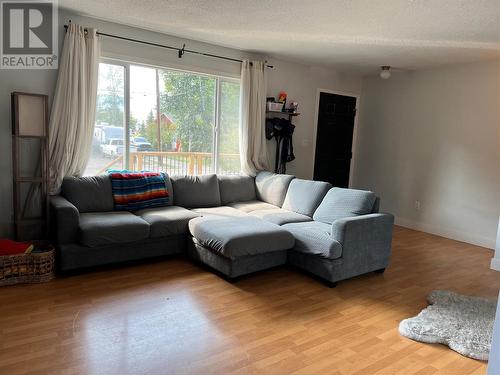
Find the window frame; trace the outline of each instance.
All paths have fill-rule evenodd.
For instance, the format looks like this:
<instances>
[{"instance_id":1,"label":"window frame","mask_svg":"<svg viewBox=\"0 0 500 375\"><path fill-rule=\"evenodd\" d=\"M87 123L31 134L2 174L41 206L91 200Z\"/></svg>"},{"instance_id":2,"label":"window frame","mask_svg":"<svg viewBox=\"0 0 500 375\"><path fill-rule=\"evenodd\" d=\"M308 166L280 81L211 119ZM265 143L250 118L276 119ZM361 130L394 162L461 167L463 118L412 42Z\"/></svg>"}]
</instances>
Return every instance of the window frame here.
<instances>
[{"instance_id":1,"label":"window frame","mask_svg":"<svg viewBox=\"0 0 500 375\"><path fill-rule=\"evenodd\" d=\"M229 82L241 84L241 79L229 76L218 74L212 74L191 70L146 64L105 57L101 57L99 63L120 66L124 68L124 115L125 119L124 136L124 155L123 168L128 170L130 166L130 68L133 66L155 69L156 81L156 121L158 126L160 126L160 106L159 73L160 70L168 70L214 78L215 79L214 112L214 124L212 133L213 137L212 162L212 169L213 173L218 173L219 164L220 136L221 106L221 82ZM161 153L161 139L158 139L159 147ZM241 117L241 108L238 109Z\"/></svg>"}]
</instances>

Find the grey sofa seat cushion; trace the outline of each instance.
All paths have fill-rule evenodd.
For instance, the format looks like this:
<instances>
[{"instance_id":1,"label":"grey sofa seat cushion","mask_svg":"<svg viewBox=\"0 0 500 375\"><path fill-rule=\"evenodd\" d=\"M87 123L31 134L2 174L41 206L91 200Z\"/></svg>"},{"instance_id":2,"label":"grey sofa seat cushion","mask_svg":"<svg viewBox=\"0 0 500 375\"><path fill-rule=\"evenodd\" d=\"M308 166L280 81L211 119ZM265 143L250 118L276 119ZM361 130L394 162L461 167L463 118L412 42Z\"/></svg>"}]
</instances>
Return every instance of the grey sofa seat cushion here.
<instances>
[{"instance_id":1,"label":"grey sofa seat cushion","mask_svg":"<svg viewBox=\"0 0 500 375\"><path fill-rule=\"evenodd\" d=\"M280 207L282 207L290 182L296 177L291 175L277 174L265 171L260 171L255 178L255 182L257 194L257 199L274 205Z\"/></svg>"},{"instance_id":2,"label":"grey sofa seat cushion","mask_svg":"<svg viewBox=\"0 0 500 375\"><path fill-rule=\"evenodd\" d=\"M304 215L291 211L279 208L274 209L260 210L253 211L248 214L259 218L266 221L279 225L290 223L302 222L313 221L309 216Z\"/></svg>"},{"instance_id":3,"label":"grey sofa seat cushion","mask_svg":"<svg viewBox=\"0 0 500 375\"><path fill-rule=\"evenodd\" d=\"M221 205L219 186L218 177L214 174L210 175L196 176L171 176L174 198L174 204L178 206L189 208L204 207L212 207Z\"/></svg>"},{"instance_id":4,"label":"grey sofa seat cushion","mask_svg":"<svg viewBox=\"0 0 500 375\"><path fill-rule=\"evenodd\" d=\"M321 181L315 181L300 179L295 179L291 180L282 208L312 217L314 213L327 193L332 187L330 183Z\"/></svg>"},{"instance_id":5,"label":"grey sofa seat cushion","mask_svg":"<svg viewBox=\"0 0 500 375\"><path fill-rule=\"evenodd\" d=\"M295 238L295 243L294 250L303 253L317 255L329 259L338 259L342 254L342 247L340 243L331 237L330 232L331 226L327 224L319 222L312 221L310 222L286 224L282 227L293 234Z\"/></svg>"},{"instance_id":6,"label":"grey sofa seat cushion","mask_svg":"<svg viewBox=\"0 0 500 375\"><path fill-rule=\"evenodd\" d=\"M204 217L194 219L189 222L189 228L192 235L197 243L214 251L228 258L234 258L249 255L254 255L276 251L289 249L293 247L294 243L294 238L290 233L279 226L253 217L227 218Z\"/></svg>"},{"instance_id":7,"label":"grey sofa seat cushion","mask_svg":"<svg viewBox=\"0 0 500 375\"><path fill-rule=\"evenodd\" d=\"M100 213L84 213L80 214L79 230L80 238L80 243L86 246L92 247L143 240L149 238L150 225L143 219L129 212L102 212Z\"/></svg>"},{"instance_id":8,"label":"grey sofa seat cushion","mask_svg":"<svg viewBox=\"0 0 500 375\"><path fill-rule=\"evenodd\" d=\"M372 212L376 198L375 194L370 191L352 189L348 189L333 187L335 188L330 189L317 209L314 213L313 220L331 224L337 219L368 214Z\"/></svg>"},{"instance_id":9,"label":"grey sofa seat cushion","mask_svg":"<svg viewBox=\"0 0 500 375\"><path fill-rule=\"evenodd\" d=\"M68 177L64 178L61 188L61 195L63 196L77 208L79 212L83 213L88 212L100 212L113 211L114 207L114 202L112 193L112 189L110 177L107 175L99 175L97 176L75 177Z\"/></svg>"},{"instance_id":10,"label":"grey sofa seat cushion","mask_svg":"<svg viewBox=\"0 0 500 375\"><path fill-rule=\"evenodd\" d=\"M200 208L192 209L198 216L209 217L215 216L220 217L244 217L249 215L244 212L228 206L219 206L221 207Z\"/></svg>"},{"instance_id":11,"label":"grey sofa seat cushion","mask_svg":"<svg viewBox=\"0 0 500 375\"><path fill-rule=\"evenodd\" d=\"M221 204L224 205L234 202L238 202L256 200L255 179L254 177L244 175L232 176L226 176L222 175L218 176L221 201Z\"/></svg>"},{"instance_id":12,"label":"grey sofa seat cushion","mask_svg":"<svg viewBox=\"0 0 500 375\"><path fill-rule=\"evenodd\" d=\"M185 208L176 206L170 206L168 207L161 207L144 209L135 212L136 215L140 217L150 225L150 231L149 238L159 238L174 235L188 233L188 221L201 215Z\"/></svg>"},{"instance_id":13,"label":"grey sofa seat cushion","mask_svg":"<svg viewBox=\"0 0 500 375\"><path fill-rule=\"evenodd\" d=\"M253 201L228 203L228 206L239 210L245 212L249 212L258 210L275 209L279 208L279 207L268 203L256 200Z\"/></svg>"}]
</instances>

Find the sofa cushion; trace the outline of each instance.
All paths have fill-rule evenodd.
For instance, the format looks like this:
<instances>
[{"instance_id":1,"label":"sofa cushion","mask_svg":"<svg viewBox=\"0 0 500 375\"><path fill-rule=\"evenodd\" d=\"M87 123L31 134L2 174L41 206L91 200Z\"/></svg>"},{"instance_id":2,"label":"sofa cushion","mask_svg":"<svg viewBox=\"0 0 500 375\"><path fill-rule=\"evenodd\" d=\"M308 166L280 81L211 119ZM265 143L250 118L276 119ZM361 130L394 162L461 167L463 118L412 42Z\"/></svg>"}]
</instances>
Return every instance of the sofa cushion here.
<instances>
[{"instance_id":1,"label":"sofa cushion","mask_svg":"<svg viewBox=\"0 0 500 375\"><path fill-rule=\"evenodd\" d=\"M313 218L314 220L330 224L337 219L347 217L362 215L371 213L376 199L376 197L374 193L370 191L340 188L335 187L330 189L317 209L314 213Z\"/></svg>"},{"instance_id":2,"label":"sofa cushion","mask_svg":"<svg viewBox=\"0 0 500 375\"><path fill-rule=\"evenodd\" d=\"M282 227L293 234L295 238L295 243L294 250L303 253L317 255L329 259L334 259L339 258L342 254L342 247L340 243L332 238L330 234L331 225L319 222L312 221L310 222L286 224Z\"/></svg>"},{"instance_id":3,"label":"sofa cushion","mask_svg":"<svg viewBox=\"0 0 500 375\"><path fill-rule=\"evenodd\" d=\"M294 244L294 238L290 233L279 226L253 217L227 218L205 217L193 219L189 223L189 229L195 240L199 244L212 250L228 258L235 258L241 256L254 255L276 251L285 250L292 248Z\"/></svg>"},{"instance_id":4,"label":"sofa cushion","mask_svg":"<svg viewBox=\"0 0 500 375\"><path fill-rule=\"evenodd\" d=\"M255 178L250 176L241 175L235 176L226 176L222 175L218 176L221 201L221 204L224 205L234 202L238 202L256 200L255 182Z\"/></svg>"},{"instance_id":5,"label":"sofa cushion","mask_svg":"<svg viewBox=\"0 0 500 375\"><path fill-rule=\"evenodd\" d=\"M248 214L244 212L228 206L219 206L221 207L199 208L193 209L191 210L199 215L197 216L209 217L207 216L230 217L241 217L248 216Z\"/></svg>"},{"instance_id":6,"label":"sofa cushion","mask_svg":"<svg viewBox=\"0 0 500 375\"><path fill-rule=\"evenodd\" d=\"M280 207L282 206L290 183L295 177L291 175L277 174L265 171L261 171L256 175L255 182L257 195L257 199L274 205Z\"/></svg>"},{"instance_id":7,"label":"sofa cushion","mask_svg":"<svg viewBox=\"0 0 500 375\"><path fill-rule=\"evenodd\" d=\"M315 211L331 187L332 187L330 183L321 181L314 181L295 178L290 182L282 208L312 217Z\"/></svg>"},{"instance_id":8,"label":"sofa cushion","mask_svg":"<svg viewBox=\"0 0 500 375\"><path fill-rule=\"evenodd\" d=\"M144 240L149 237L150 225L141 218L129 212L103 212L99 213L84 213L80 214L79 230L80 234L80 240L81 244L91 247L96 247L111 244L123 243Z\"/></svg>"},{"instance_id":9,"label":"sofa cushion","mask_svg":"<svg viewBox=\"0 0 500 375\"><path fill-rule=\"evenodd\" d=\"M217 175L213 174L212 175L192 176L175 176L171 177L174 196L174 204L178 206L189 208L204 207L212 207L221 205L219 186Z\"/></svg>"},{"instance_id":10,"label":"sofa cushion","mask_svg":"<svg viewBox=\"0 0 500 375\"><path fill-rule=\"evenodd\" d=\"M239 210L247 213L252 211L270 209L275 209L280 207L268 203L256 200L253 201L228 203L228 206Z\"/></svg>"},{"instance_id":11,"label":"sofa cushion","mask_svg":"<svg viewBox=\"0 0 500 375\"><path fill-rule=\"evenodd\" d=\"M150 224L150 231L149 238L159 238L174 235L188 233L188 221L200 215L185 208L176 206L170 206L166 207L150 208L134 212L137 215Z\"/></svg>"},{"instance_id":12,"label":"sofa cushion","mask_svg":"<svg viewBox=\"0 0 500 375\"><path fill-rule=\"evenodd\" d=\"M279 208L274 208L276 209L271 209L251 211L249 214L253 216L257 217L261 219L278 225L282 225L287 223L304 222L313 220L308 216L304 215L291 211Z\"/></svg>"},{"instance_id":13,"label":"sofa cushion","mask_svg":"<svg viewBox=\"0 0 500 375\"><path fill-rule=\"evenodd\" d=\"M110 177L107 175L99 175L97 176L75 177L68 177L64 178L61 188L61 195L63 196L77 208L79 212L83 213L88 212L100 212L113 211L114 207L114 202L112 193L112 189Z\"/></svg>"}]
</instances>

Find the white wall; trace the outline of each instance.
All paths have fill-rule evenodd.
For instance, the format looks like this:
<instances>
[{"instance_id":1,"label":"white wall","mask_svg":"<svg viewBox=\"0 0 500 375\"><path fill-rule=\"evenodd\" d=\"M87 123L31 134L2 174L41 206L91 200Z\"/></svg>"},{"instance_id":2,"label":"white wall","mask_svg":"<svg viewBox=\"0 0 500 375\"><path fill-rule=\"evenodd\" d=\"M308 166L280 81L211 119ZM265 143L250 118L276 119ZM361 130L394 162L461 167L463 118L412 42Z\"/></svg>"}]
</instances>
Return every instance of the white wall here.
<instances>
[{"instance_id":1,"label":"white wall","mask_svg":"<svg viewBox=\"0 0 500 375\"><path fill-rule=\"evenodd\" d=\"M491 262L491 268L495 270L500 271L500 216L499 214L498 225L497 234L496 238L495 251L494 257Z\"/></svg>"},{"instance_id":2,"label":"white wall","mask_svg":"<svg viewBox=\"0 0 500 375\"><path fill-rule=\"evenodd\" d=\"M388 80L382 80L377 77L368 78L363 81L360 124L358 131L357 163L354 173L354 186L373 190L381 196L381 208L396 215L398 224L491 248L494 248L500 205L500 61L470 64L410 73L396 73ZM415 200L421 201L420 211L415 208Z\"/></svg>"},{"instance_id":3,"label":"white wall","mask_svg":"<svg viewBox=\"0 0 500 375\"><path fill-rule=\"evenodd\" d=\"M298 102L301 115L293 118L293 122L296 126L293 140L296 159L287 165L287 172L301 178L313 178L313 163L315 147L314 140L314 132L316 125L316 101L319 88L354 95L359 95L361 91L361 80L359 76L346 75L324 67L314 67L277 60L270 60L270 64L276 65L276 69L269 71L268 82L268 96L273 96L277 98L280 91L284 90L288 95L287 103L294 101ZM275 159L275 140L268 142L271 168L274 169Z\"/></svg>"},{"instance_id":4,"label":"white wall","mask_svg":"<svg viewBox=\"0 0 500 375\"><path fill-rule=\"evenodd\" d=\"M11 113L11 92L16 91L44 94L46 94L52 97L57 75L57 70L4 70L0 69L0 172L1 176L0 181L0 237L10 236L12 234L13 218L12 151L12 133L10 111Z\"/></svg>"},{"instance_id":5,"label":"white wall","mask_svg":"<svg viewBox=\"0 0 500 375\"><path fill-rule=\"evenodd\" d=\"M342 90L359 92L362 79L354 77L345 77L332 70L307 66L285 61L274 60L269 62L277 67L273 70L269 70L269 95L277 95L282 88L290 94L290 99L299 102L302 114L296 121L297 126L295 139L297 160L290 164L289 171L303 177L310 177L312 173L311 166L314 147L311 142L313 132L316 88L320 87L333 90ZM11 147L10 105L10 92L15 91L35 92L48 95L51 100L57 77L57 70L0 70L0 171L2 175L0 182L0 236L8 236L12 234L12 170ZM178 59L177 52L103 37L102 42L102 53L103 57L123 59L134 62L239 77L240 73L240 64L186 53L182 59ZM59 40L61 45L64 35L63 26L70 19L74 22L106 32L158 43L181 47L184 42L187 48L240 59L244 57L263 57L236 50L185 39L81 16L61 11L59 15L60 31ZM274 163L273 143L269 142L272 163Z\"/></svg>"}]
</instances>

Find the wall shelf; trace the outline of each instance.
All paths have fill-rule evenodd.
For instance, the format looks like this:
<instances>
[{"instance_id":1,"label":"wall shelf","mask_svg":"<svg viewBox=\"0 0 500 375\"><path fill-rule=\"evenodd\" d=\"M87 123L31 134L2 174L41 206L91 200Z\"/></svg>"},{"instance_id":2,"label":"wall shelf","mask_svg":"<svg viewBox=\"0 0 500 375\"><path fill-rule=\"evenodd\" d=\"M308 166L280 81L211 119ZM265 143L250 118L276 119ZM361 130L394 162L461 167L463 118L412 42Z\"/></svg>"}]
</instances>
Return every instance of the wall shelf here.
<instances>
[{"instance_id":1,"label":"wall shelf","mask_svg":"<svg viewBox=\"0 0 500 375\"><path fill-rule=\"evenodd\" d=\"M289 116L298 116L301 114L298 112L290 112L276 111L272 111L266 110L266 114L286 115Z\"/></svg>"}]
</instances>

